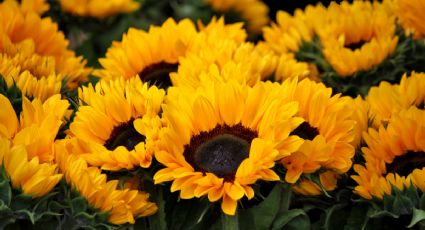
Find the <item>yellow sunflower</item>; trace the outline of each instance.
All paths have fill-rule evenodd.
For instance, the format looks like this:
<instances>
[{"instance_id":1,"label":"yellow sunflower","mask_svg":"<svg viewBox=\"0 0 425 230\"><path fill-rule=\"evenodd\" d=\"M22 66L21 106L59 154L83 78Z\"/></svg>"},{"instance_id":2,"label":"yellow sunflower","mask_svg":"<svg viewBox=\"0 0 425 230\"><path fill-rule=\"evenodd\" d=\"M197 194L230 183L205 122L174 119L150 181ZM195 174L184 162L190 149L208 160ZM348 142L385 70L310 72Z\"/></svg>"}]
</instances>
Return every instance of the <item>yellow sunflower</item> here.
<instances>
[{"instance_id":1,"label":"yellow sunflower","mask_svg":"<svg viewBox=\"0 0 425 230\"><path fill-rule=\"evenodd\" d=\"M63 77L62 75L57 75L55 71L55 61L53 57L43 57L34 54L18 53L15 56L11 57L5 54L0 54L0 73L2 77L6 82L7 86L10 87L15 84L26 97L37 98L43 101L55 94L60 93Z\"/></svg>"},{"instance_id":2,"label":"yellow sunflower","mask_svg":"<svg viewBox=\"0 0 425 230\"><path fill-rule=\"evenodd\" d=\"M53 144L54 142L69 104L66 100L61 100L59 95L52 96L43 103L39 99L35 99L31 102L24 97L22 105L23 109L19 121L10 102L6 97L0 94L0 107L2 108L0 114L0 160L12 182L13 188L21 188L25 194L35 197L39 197L45 195L57 184L63 175L57 173L54 157Z\"/></svg>"},{"instance_id":3,"label":"yellow sunflower","mask_svg":"<svg viewBox=\"0 0 425 230\"><path fill-rule=\"evenodd\" d=\"M19 2L20 7L24 13L33 12L37 13L37 14L41 15L50 9L49 4L45 1L47 0L19 0L21 1L15 0L5 0L5 2L13 2L8 4L18 4Z\"/></svg>"},{"instance_id":4,"label":"yellow sunflower","mask_svg":"<svg viewBox=\"0 0 425 230\"><path fill-rule=\"evenodd\" d=\"M139 78L136 77L128 80L120 79L112 81L101 81L94 86L90 85L79 90L80 105L73 121L70 125L70 129L71 135L76 137L82 141L87 143L89 149L87 153L81 155L90 165L98 166L105 170L109 170L132 169L137 166L148 167L150 166L158 137L158 133L159 129L162 125L159 115L165 91L154 86L149 88L147 83L143 84Z\"/></svg>"},{"instance_id":5,"label":"yellow sunflower","mask_svg":"<svg viewBox=\"0 0 425 230\"><path fill-rule=\"evenodd\" d=\"M259 34L264 26L268 24L270 20L268 16L269 9L266 4L261 1L257 0L247 0L243 1L231 0L207 0L207 2L214 10L224 14L227 13L234 12L238 14L241 19L247 21L247 27L250 32Z\"/></svg>"},{"instance_id":6,"label":"yellow sunflower","mask_svg":"<svg viewBox=\"0 0 425 230\"><path fill-rule=\"evenodd\" d=\"M154 215L158 208L155 203L149 202L149 194L145 192L126 187L120 188L118 180L107 180L106 174L102 174L98 167L90 167L84 159L76 156L82 150L77 145L78 140L74 139L66 139L56 142L55 147L57 161L60 169L64 174L67 182L83 196L85 197L92 206L104 212L109 212L108 221L114 224L123 224L127 223L134 224L136 218L144 216Z\"/></svg>"},{"instance_id":7,"label":"yellow sunflower","mask_svg":"<svg viewBox=\"0 0 425 230\"><path fill-rule=\"evenodd\" d=\"M425 111L417 109L414 105L408 109L393 115L389 121L387 127L382 126L377 130L370 128L367 133L364 133L364 137L367 147L363 147L362 150L365 160L365 166L355 164L354 169L358 174L351 177L359 184L355 189L356 193L367 199L371 199L375 197L382 199L385 194L390 195L392 190L392 185L402 190L412 184L418 187L421 191L425 191L424 180L421 176L425 172L424 163L425 146L424 142L425 134Z\"/></svg>"},{"instance_id":8,"label":"yellow sunflower","mask_svg":"<svg viewBox=\"0 0 425 230\"><path fill-rule=\"evenodd\" d=\"M166 87L171 85L169 78L168 73L176 71L179 57L183 56L186 52L193 38L197 32L195 26L190 20L186 19L177 23L170 17L161 27L151 26L148 32L132 28L129 29L128 33L124 35L121 42L114 42L107 52L105 58L98 59L104 69L98 70L93 74L104 79L112 79L123 76L127 79L134 76L139 75L144 82L149 82Z\"/></svg>"},{"instance_id":9,"label":"yellow sunflower","mask_svg":"<svg viewBox=\"0 0 425 230\"><path fill-rule=\"evenodd\" d=\"M313 79L318 80L318 73L316 65L305 62L298 61L295 57L295 53L298 52L303 43L312 41L314 35L312 27L307 22L304 12L299 11L298 10L294 17L283 11L278 11L276 18L276 23L272 23L270 27L264 27L263 34L265 42L260 42L259 45L271 50L277 55L279 56L275 74L275 78L278 82L295 76L302 79L307 77Z\"/></svg>"},{"instance_id":10,"label":"yellow sunflower","mask_svg":"<svg viewBox=\"0 0 425 230\"><path fill-rule=\"evenodd\" d=\"M407 109L411 106L415 106L421 109L424 109L425 99L425 93L423 89L425 89L425 73L417 73L413 72L408 78L406 74L401 78L400 84L392 85L387 82L381 82L379 86L371 88L366 99L370 106L371 115L373 119L373 123L377 128L381 124L386 122L391 118L392 114L397 113L403 109Z\"/></svg>"},{"instance_id":11,"label":"yellow sunflower","mask_svg":"<svg viewBox=\"0 0 425 230\"><path fill-rule=\"evenodd\" d=\"M424 19L425 5L423 1L419 0L394 0L394 9L397 16L402 25L406 30L414 33L416 37L425 38L425 26L423 23Z\"/></svg>"},{"instance_id":12,"label":"yellow sunflower","mask_svg":"<svg viewBox=\"0 0 425 230\"><path fill-rule=\"evenodd\" d=\"M291 134L299 137L303 139L303 143L297 151L286 157L281 161L287 170L285 180L290 183L296 183L302 174L306 174L315 172L320 169L335 172L340 174L348 171L351 167L355 149L352 142L355 140L356 131L355 127L357 123L352 117L353 110L351 108L353 105L352 99L338 95L332 96L332 89L326 87L321 83L317 83L305 78L297 84L297 79L286 80L294 82L297 85L295 90L283 89L278 95L288 94L292 95L292 99L299 102L299 111L297 115L303 118L304 122L295 129Z\"/></svg>"},{"instance_id":13,"label":"yellow sunflower","mask_svg":"<svg viewBox=\"0 0 425 230\"><path fill-rule=\"evenodd\" d=\"M159 150L155 155L156 159L166 167L155 174L154 178L155 184L172 181L171 192L180 191L180 198L185 199L206 196L212 202L222 200L221 206L224 213L231 215L235 214L238 200L245 196L249 199L254 198L254 189L250 186L258 180L276 181L280 178L272 169L276 161L296 150L302 141L297 137L289 137L289 133L302 122L302 119L293 117L297 112L298 107L296 102L288 102L286 95L277 98L272 92L281 85L261 82L252 87L239 84L233 80L224 83L218 82L202 85L196 89L181 87L173 87L169 88L165 104L163 108L163 117L167 124L160 132ZM285 86L290 90L295 84Z\"/></svg>"},{"instance_id":14,"label":"yellow sunflower","mask_svg":"<svg viewBox=\"0 0 425 230\"><path fill-rule=\"evenodd\" d=\"M326 11L327 16L326 20L321 22L324 26L318 26L315 30L318 35L323 46L323 53L326 59L336 72L342 77L349 76L360 71L366 71L378 65L395 51L398 42L398 38L395 34L396 25L394 16L389 14L384 8L366 1L356 1L351 4L347 2L343 2L340 4L332 3Z\"/></svg>"},{"instance_id":15,"label":"yellow sunflower","mask_svg":"<svg viewBox=\"0 0 425 230\"><path fill-rule=\"evenodd\" d=\"M277 58L271 51L263 50L251 43L245 43L239 44L230 39L215 40L216 45L205 45L203 49L197 52L189 52L186 56L181 58L177 73L171 73L170 77L174 86L190 86L196 88L204 81L226 81L234 79L241 83L247 84L252 86L259 81L268 77L273 73L276 64ZM224 78L214 80L214 76L219 76ZM207 74L210 72L215 72L212 74Z\"/></svg>"},{"instance_id":16,"label":"yellow sunflower","mask_svg":"<svg viewBox=\"0 0 425 230\"><path fill-rule=\"evenodd\" d=\"M55 61L55 68L57 72L66 76L68 88L75 88L81 82L85 81L91 70L85 67L86 61L80 57L76 57L74 52L67 48L69 43L65 38L63 33L58 31L58 26L48 18L42 18L34 12L24 13L14 1L7 1L0 4L0 52L12 57L24 50L33 52L37 55L44 57L52 57Z\"/></svg>"},{"instance_id":17,"label":"yellow sunflower","mask_svg":"<svg viewBox=\"0 0 425 230\"><path fill-rule=\"evenodd\" d=\"M110 0L106 1L98 0L60 0L60 4L63 11L68 12L72 14L77 16L88 17L93 17L102 19L108 17L118 14L123 13L130 13L139 9L140 7L140 3L136 1L132 0Z\"/></svg>"}]
</instances>

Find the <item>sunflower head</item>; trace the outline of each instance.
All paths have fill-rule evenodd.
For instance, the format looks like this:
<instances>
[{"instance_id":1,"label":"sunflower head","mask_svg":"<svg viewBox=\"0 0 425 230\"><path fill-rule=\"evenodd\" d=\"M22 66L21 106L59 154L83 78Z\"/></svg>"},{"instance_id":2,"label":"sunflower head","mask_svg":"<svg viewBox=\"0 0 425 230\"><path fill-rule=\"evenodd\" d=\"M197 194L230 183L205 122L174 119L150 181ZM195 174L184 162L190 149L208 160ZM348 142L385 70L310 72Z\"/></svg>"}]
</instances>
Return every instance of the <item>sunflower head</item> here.
<instances>
[{"instance_id":1,"label":"sunflower head","mask_svg":"<svg viewBox=\"0 0 425 230\"><path fill-rule=\"evenodd\" d=\"M66 80L68 89L74 89L80 83L86 80L92 69L85 67L86 61L80 57L76 57L74 52L68 49L69 42L65 38L64 34L58 30L58 25L53 22L50 18L42 18L34 12L23 12L21 8L16 4L10 4L11 1L7 1L0 4L0 13L2 16L0 19L0 51L9 58L13 58L17 55L26 55L27 58L19 57L24 60L34 55L40 57L36 59L46 58L54 61L52 66L50 62L47 67L31 67L40 69L43 68L48 69L51 74L53 65L56 75L63 75ZM43 62L46 64L46 60L38 60L39 64ZM33 61L27 61L27 65L35 62Z\"/></svg>"},{"instance_id":2,"label":"sunflower head","mask_svg":"<svg viewBox=\"0 0 425 230\"><path fill-rule=\"evenodd\" d=\"M92 165L97 166L109 170L132 169L139 165L147 168L151 163L156 144L158 140L158 130L163 125L158 115L160 112L161 106L165 91L154 87L149 87L147 83L143 84L139 78L136 77L129 80L120 79L112 81L101 81L94 87L90 85L79 90L80 105L73 121L70 126L71 135L87 143L90 149L88 153L82 156Z\"/></svg>"},{"instance_id":3,"label":"sunflower head","mask_svg":"<svg viewBox=\"0 0 425 230\"><path fill-rule=\"evenodd\" d=\"M27 98L23 97L22 111L19 121L8 99L0 94L0 104L2 108L2 112L0 116L0 144L2 147L0 154L1 162L11 180L13 187L17 189L21 188L24 193L36 197L45 196L57 184L63 175L57 173L56 165L54 159L54 151L52 147L60 127L63 123L63 119L69 105L67 101L60 99L60 95L52 96L43 103L38 99L34 99L31 103Z\"/></svg>"},{"instance_id":4,"label":"sunflower head","mask_svg":"<svg viewBox=\"0 0 425 230\"><path fill-rule=\"evenodd\" d=\"M94 72L95 75L103 79L113 79L123 77L128 79L137 75L141 78L143 82L148 82L162 88L166 88L171 85L169 73L177 71L178 61L180 57L185 55L192 42L197 32L194 24L188 18L176 23L171 17L159 27L155 26L151 26L148 32L131 28L123 37L121 42L114 42L107 52L105 58L98 59L103 68Z\"/></svg>"},{"instance_id":5,"label":"sunflower head","mask_svg":"<svg viewBox=\"0 0 425 230\"><path fill-rule=\"evenodd\" d=\"M117 225L129 223L134 224L136 218L146 216L153 215L158 209L155 203L150 202L148 193L133 188L128 181L124 186L119 186L120 180L109 180L107 175L101 171L98 167L89 166L86 161L78 156L85 152L84 148L81 148L81 144L79 140L72 138L59 141L55 143L56 157L60 171L63 172L67 182L77 191L95 208L108 213L108 221Z\"/></svg>"},{"instance_id":6,"label":"sunflower head","mask_svg":"<svg viewBox=\"0 0 425 230\"><path fill-rule=\"evenodd\" d=\"M423 180L418 176L423 174L425 163L425 146L422 140L425 138L425 111L412 107L407 110L403 110L392 116L386 127L381 126L378 130L371 128L363 135L367 146L362 148L363 155L365 160L365 166L359 165L355 165L354 170L359 174L352 177L358 184L354 192L367 199L372 199L372 196L383 200L383 195L392 195L392 187L402 190L408 187L412 184L422 191L424 191Z\"/></svg>"},{"instance_id":7,"label":"sunflower head","mask_svg":"<svg viewBox=\"0 0 425 230\"><path fill-rule=\"evenodd\" d=\"M196 89L183 87L173 87L169 89L163 112L163 118L168 124L160 133L160 142L159 150L155 155L157 160L166 167L157 172L154 177L155 183L172 181L171 192L180 191L180 197L184 199L206 196L213 202L221 199L223 212L233 216L237 207L237 201L246 196L249 200L255 196L252 186L257 180L275 181L280 178L272 169L276 160L288 155L298 147L296 139L288 138L289 134L295 126L299 125L302 119L293 117L297 111L298 107L296 102L289 102L285 96L278 98L276 89L282 87L278 84L264 83L259 83L251 87L238 84L235 80L224 83L217 82L203 85Z\"/></svg>"}]
</instances>

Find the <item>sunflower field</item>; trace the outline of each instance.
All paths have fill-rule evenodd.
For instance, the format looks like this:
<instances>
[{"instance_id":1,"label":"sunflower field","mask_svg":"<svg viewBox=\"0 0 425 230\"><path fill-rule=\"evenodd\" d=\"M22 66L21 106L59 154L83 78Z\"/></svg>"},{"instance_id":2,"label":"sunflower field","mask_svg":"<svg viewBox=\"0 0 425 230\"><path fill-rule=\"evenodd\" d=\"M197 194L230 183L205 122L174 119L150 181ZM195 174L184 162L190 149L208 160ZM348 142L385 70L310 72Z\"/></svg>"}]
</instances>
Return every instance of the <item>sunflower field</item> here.
<instances>
[{"instance_id":1,"label":"sunflower field","mask_svg":"<svg viewBox=\"0 0 425 230\"><path fill-rule=\"evenodd\" d=\"M307 4L293 11L284 11L270 6L290 4L291 1L227 0L4 0L0 2L0 229L79 229L214 230L345 229L425 229L425 0L339 1Z\"/></svg>"}]
</instances>

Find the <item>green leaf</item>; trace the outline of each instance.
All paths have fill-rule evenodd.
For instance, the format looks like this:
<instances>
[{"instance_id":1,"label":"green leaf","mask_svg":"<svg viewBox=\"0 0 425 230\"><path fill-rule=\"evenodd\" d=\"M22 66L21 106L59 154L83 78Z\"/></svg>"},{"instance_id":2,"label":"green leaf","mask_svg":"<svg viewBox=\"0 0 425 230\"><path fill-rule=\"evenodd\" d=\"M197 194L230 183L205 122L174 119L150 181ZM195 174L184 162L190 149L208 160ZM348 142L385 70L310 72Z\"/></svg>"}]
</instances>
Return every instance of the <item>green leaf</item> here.
<instances>
[{"instance_id":1,"label":"green leaf","mask_svg":"<svg viewBox=\"0 0 425 230\"><path fill-rule=\"evenodd\" d=\"M221 217L222 229L225 230L239 230L239 223L238 219L237 210L234 216L232 216L222 213Z\"/></svg>"},{"instance_id":2,"label":"green leaf","mask_svg":"<svg viewBox=\"0 0 425 230\"><path fill-rule=\"evenodd\" d=\"M273 225L271 229L277 230L284 229L310 229L310 221L306 213L301 209L291 209L293 210L286 211L279 213L277 218L276 219L273 223Z\"/></svg>"},{"instance_id":3,"label":"green leaf","mask_svg":"<svg viewBox=\"0 0 425 230\"><path fill-rule=\"evenodd\" d=\"M246 210L241 210L241 215L244 211L250 213L254 221L256 229L270 229L274 222L278 213L282 211L287 211L291 198L292 193L289 186L279 183L274 186L274 187L266 199L256 206Z\"/></svg>"},{"instance_id":4,"label":"green leaf","mask_svg":"<svg viewBox=\"0 0 425 230\"><path fill-rule=\"evenodd\" d=\"M410 224L406 227L410 228L414 226L418 223L424 220L425 220L425 211L423 210L414 208L413 210L413 214L412 219L410 222Z\"/></svg>"},{"instance_id":5,"label":"green leaf","mask_svg":"<svg viewBox=\"0 0 425 230\"><path fill-rule=\"evenodd\" d=\"M419 204L419 208L424 210L425 208L425 193L422 193L421 197L420 198Z\"/></svg>"},{"instance_id":6,"label":"green leaf","mask_svg":"<svg viewBox=\"0 0 425 230\"><path fill-rule=\"evenodd\" d=\"M346 221L349 215L345 210L342 210L348 205L346 204L336 204L326 211L326 218L324 226L324 228L328 230L335 229L342 229L346 223Z\"/></svg>"}]
</instances>

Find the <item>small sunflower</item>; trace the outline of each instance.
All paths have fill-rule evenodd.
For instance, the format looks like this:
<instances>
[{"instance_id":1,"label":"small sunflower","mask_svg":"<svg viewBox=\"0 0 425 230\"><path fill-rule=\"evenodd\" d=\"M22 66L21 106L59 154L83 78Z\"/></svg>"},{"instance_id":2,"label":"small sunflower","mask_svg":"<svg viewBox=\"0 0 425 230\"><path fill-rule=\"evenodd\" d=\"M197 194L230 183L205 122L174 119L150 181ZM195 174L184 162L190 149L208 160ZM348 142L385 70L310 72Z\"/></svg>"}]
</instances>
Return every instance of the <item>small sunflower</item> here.
<instances>
[{"instance_id":1,"label":"small sunflower","mask_svg":"<svg viewBox=\"0 0 425 230\"><path fill-rule=\"evenodd\" d=\"M263 34L265 42L260 42L259 45L271 50L280 57L276 68L275 77L276 81L281 81L287 78L293 77L318 79L318 72L315 65L306 62L298 61L294 55L300 50L300 48L304 43L312 41L314 35L313 30L304 18L305 18L304 12L298 11L293 17L287 13L279 10L276 16L276 23L272 23L271 27L264 27Z\"/></svg>"},{"instance_id":2,"label":"small sunflower","mask_svg":"<svg viewBox=\"0 0 425 230\"><path fill-rule=\"evenodd\" d=\"M395 13L404 28L408 31L412 31L416 37L425 38L425 26L423 23L424 19L425 5L421 0L394 0L394 7Z\"/></svg>"},{"instance_id":3,"label":"small sunflower","mask_svg":"<svg viewBox=\"0 0 425 230\"><path fill-rule=\"evenodd\" d=\"M140 3L136 1L132 0L111 0L107 1L97 0L60 0L60 3L62 10L69 13L77 16L88 17L93 17L102 19L108 17L122 13L130 13L139 9L140 7Z\"/></svg>"},{"instance_id":4,"label":"small sunflower","mask_svg":"<svg viewBox=\"0 0 425 230\"><path fill-rule=\"evenodd\" d=\"M155 203L149 202L149 194L145 192L126 187L120 188L118 180L107 180L107 175L102 173L98 167L90 167L84 159L77 157L81 150L77 145L78 140L74 139L64 139L55 143L57 161L61 172L63 172L67 182L83 196L85 197L92 206L103 212L109 212L108 221L116 225L128 223L134 224L136 218L146 216L153 215L158 209Z\"/></svg>"},{"instance_id":5,"label":"small sunflower","mask_svg":"<svg viewBox=\"0 0 425 230\"><path fill-rule=\"evenodd\" d=\"M12 182L13 188L22 188L23 192L34 197L39 197L48 193L59 181L63 176L57 173L54 157L53 144L60 128L63 123L63 118L67 110L69 103L65 100L61 100L59 95L52 96L43 103L39 99L35 99L31 102L24 97L22 105L23 109L19 121L10 102L6 97L0 94L0 106L2 109L0 113L0 145L2 149L0 156L3 165Z\"/></svg>"},{"instance_id":6,"label":"small sunflower","mask_svg":"<svg viewBox=\"0 0 425 230\"><path fill-rule=\"evenodd\" d=\"M364 137L367 147L363 147L362 150L365 161L365 166L355 164L354 169L358 174L351 177L359 184L355 189L356 193L367 199L371 199L375 197L382 199L385 194L390 195L392 190L392 185L401 190L412 185L417 185L420 190L425 192L425 187L423 187L423 178L420 177L425 169L425 162L424 158L425 154L425 146L423 141L425 138L425 112L414 107L404 110L392 116L386 127L382 126L377 130L370 128L367 133L364 133Z\"/></svg>"},{"instance_id":7,"label":"small sunflower","mask_svg":"<svg viewBox=\"0 0 425 230\"><path fill-rule=\"evenodd\" d=\"M231 39L223 40L214 45L206 45L203 49L198 52L189 52L186 56L181 58L177 73L171 73L170 75L173 85L178 86L187 85L195 88L200 85L202 81L226 81L234 79L243 84L254 85L259 81L268 77L272 74L276 64L277 58L272 52L263 50L251 43L243 43L239 45ZM221 76L221 79L214 79L214 76ZM214 72L214 74L207 74L210 72Z\"/></svg>"},{"instance_id":8,"label":"small sunflower","mask_svg":"<svg viewBox=\"0 0 425 230\"><path fill-rule=\"evenodd\" d=\"M178 59L186 53L193 38L197 32L195 26L190 20L186 19L176 23L171 17L159 27L155 26L151 26L148 32L141 30L130 28L127 34L124 35L121 42L114 42L107 52L105 58L98 59L104 69L95 71L94 75L104 79L112 79L123 76L127 79L139 75L144 82L150 82L165 88L171 85L168 73L177 71Z\"/></svg>"},{"instance_id":9,"label":"small sunflower","mask_svg":"<svg viewBox=\"0 0 425 230\"><path fill-rule=\"evenodd\" d=\"M383 7L379 7L369 2L356 1L351 4L347 2L342 2L341 4L331 3L327 11L327 18L322 22L324 26L315 28L323 47L323 53L326 59L337 73L342 77L350 76L360 71L365 71L369 70L383 62L386 58L393 54L398 42L398 38L395 34L396 25L394 16L389 14Z\"/></svg>"},{"instance_id":10,"label":"small sunflower","mask_svg":"<svg viewBox=\"0 0 425 230\"><path fill-rule=\"evenodd\" d=\"M136 77L128 80L120 79L112 81L101 81L94 87L90 85L79 90L80 105L73 121L70 125L71 136L74 136L88 144L90 150L87 153L82 155L89 164L94 166L98 166L105 170L109 170L132 169L137 166L148 167L150 166L158 137L158 131L162 124L158 115L160 111L165 91L154 86L149 87L147 83L143 84L139 78Z\"/></svg>"},{"instance_id":11,"label":"small sunflower","mask_svg":"<svg viewBox=\"0 0 425 230\"><path fill-rule=\"evenodd\" d=\"M293 117L297 112L298 107L296 102L289 102L285 96L277 97L271 93L281 85L261 82L252 87L241 85L234 81L229 81L225 83L218 82L202 85L196 89L181 87L171 87L168 92L165 104L163 108L163 117L167 124L160 133L160 140L159 149L155 156L158 161L166 167L155 174L154 178L155 184L172 181L171 192L180 191L181 199L191 199L195 197L207 196L211 202L222 200L221 207L224 213L231 215L235 215L238 200L245 196L251 200L255 195L252 186L257 180L276 181L280 178L272 169L277 160L297 150L301 140L297 137L289 137L289 133L302 122L300 118Z\"/></svg>"},{"instance_id":12,"label":"small sunflower","mask_svg":"<svg viewBox=\"0 0 425 230\"><path fill-rule=\"evenodd\" d=\"M19 53L12 57L12 58L5 54L0 54L0 73L9 88L15 85L19 88L24 95L31 98L37 98L44 101L52 95L60 93L63 77L62 75L57 75L55 69L55 61L53 57L43 57L34 54L30 55L23 53Z\"/></svg>"},{"instance_id":13,"label":"small sunflower","mask_svg":"<svg viewBox=\"0 0 425 230\"><path fill-rule=\"evenodd\" d=\"M207 0L207 2L214 10L224 14L234 12L239 15L239 17L247 22L247 27L250 32L258 34L261 33L261 29L270 22L268 15L269 10L266 4L261 1L257 0L247 0L243 1L231 0Z\"/></svg>"},{"instance_id":14,"label":"small sunflower","mask_svg":"<svg viewBox=\"0 0 425 230\"><path fill-rule=\"evenodd\" d=\"M76 57L74 52L68 49L68 42L65 38L63 33L58 31L58 26L48 18L42 18L34 12L24 13L14 1L7 1L0 4L0 52L12 57L24 50L33 52L37 55L44 57L53 57L55 61L55 68L57 72L66 76L68 88L73 89L81 82L85 81L91 70L85 67L86 62L80 57Z\"/></svg>"},{"instance_id":15,"label":"small sunflower","mask_svg":"<svg viewBox=\"0 0 425 230\"><path fill-rule=\"evenodd\" d=\"M294 100L299 103L299 111L297 115L305 120L290 134L299 137L303 139L303 143L297 151L286 157L281 161L287 170L285 180L290 183L296 183L302 174L314 173L320 169L322 170L335 172L339 174L347 172L351 167L355 149L353 143L356 134L355 130L356 122L352 117L352 99L338 95L332 95L332 89L326 87L321 83L317 83L308 79L304 79L296 85L298 86L292 91L285 89L279 94L291 94ZM296 82L296 78L289 81Z\"/></svg>"},{"instance_id":16,"label":"small sunflower","mask_svg":"<svg viewBox=\"0 0 425 230\"><path fill-rule=\"evenodd\" d=\"M378 127L380 124L385 123L390 119L392 114L397 113L403 109L407 109L411 106L415 106L421 109L424 109L425 99L425 93L423 89L425 88L425 74L412 72L408 78L406 74L402 77L400 84L391 85L387 82L383 82L377 87L372 87L370 90L366 100L369 104L374 125Z\"/></svg>"}]
</instances>

